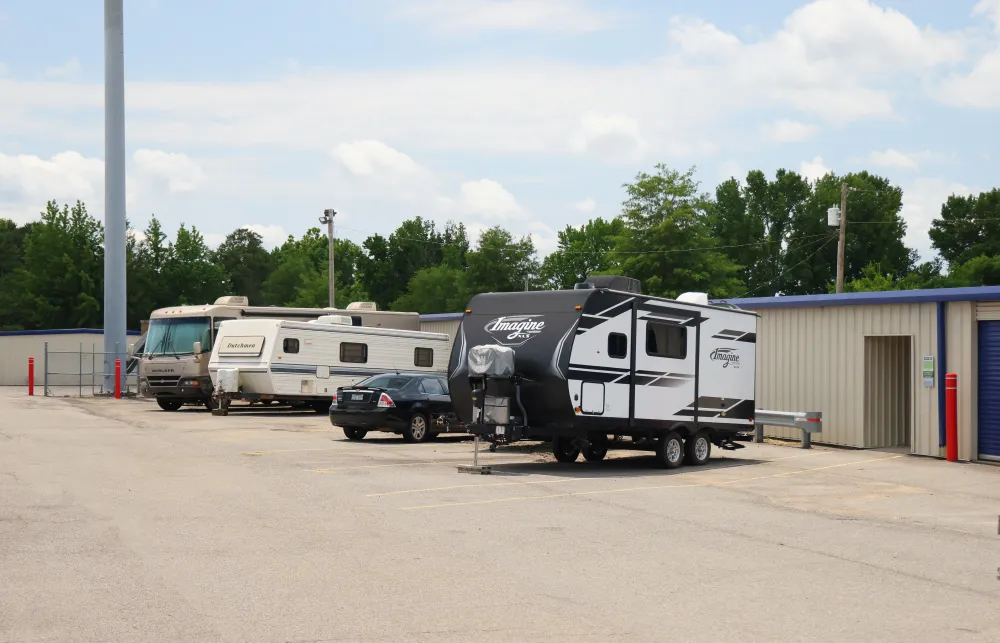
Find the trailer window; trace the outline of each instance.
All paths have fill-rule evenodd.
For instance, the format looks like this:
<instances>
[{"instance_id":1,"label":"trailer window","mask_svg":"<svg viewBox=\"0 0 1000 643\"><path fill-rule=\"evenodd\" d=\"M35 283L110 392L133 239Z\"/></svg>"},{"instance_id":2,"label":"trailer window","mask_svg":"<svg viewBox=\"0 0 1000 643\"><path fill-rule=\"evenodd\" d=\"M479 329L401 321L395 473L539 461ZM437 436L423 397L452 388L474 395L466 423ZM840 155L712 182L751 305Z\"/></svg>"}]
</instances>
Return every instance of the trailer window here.
<instances>
[{"instance_id":1,"label":"trailer window","mask_svg":"<svg viewBox=\"0 0 1000 643\"><path fill-rule=\"evenodd\" d=\"M687 327L651 322L647 322L646 337L646 351L648 355L676 359L685 359L687 350Z\"/></svg>"},{"instance_id":2,"label":"trailer window","mask_svg":"<svg viewBox=\"0 0 1000 643\"><path fill-rule=\"evenodd\" d=\"M433 349L427 348L421 348L419 347L414 349L414 365L420 367L433 367Z\"/></svg>"},{"instance_id":3,"label":"trailer window","mask_svg":"<svg viewBox=\"0 0 1000 643\"><path fill-rule=\"evenodd\" d=\"M299 353L299 340L294 338L285 338L283 341L283 351L286 353Z\"/></svg>"},{"instance_id":4,"label":"trailer window","mask_svg":"<svg viewBox=\"0 0 1000 643\"><path fill-rule=\"evenodd\" d=\"M627 357L628 348L627 347L628 343L626 335L619 333L610 333L608 337L608 356L614 358L623 358Z\"/></svg>"},{"instance_id":5,"label":"trailer window","mask_svg":"<svg viewBox=\"0 0 1000 643\"><path fill-rule=\"evenodd\" d=\"M367 344L359 343L351 343L345 342L340 344L340 361L347 363L367 363L368 349Z\"/></svg>"}]
</instances>

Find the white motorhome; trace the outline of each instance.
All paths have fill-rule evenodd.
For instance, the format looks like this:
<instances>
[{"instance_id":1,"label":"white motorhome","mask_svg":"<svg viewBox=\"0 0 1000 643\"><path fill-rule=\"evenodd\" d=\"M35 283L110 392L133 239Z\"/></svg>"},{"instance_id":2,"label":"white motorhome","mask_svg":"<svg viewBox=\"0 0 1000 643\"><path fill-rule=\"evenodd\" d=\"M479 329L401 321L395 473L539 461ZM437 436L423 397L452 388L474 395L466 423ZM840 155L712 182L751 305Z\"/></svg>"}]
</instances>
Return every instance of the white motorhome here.
<instances>
[{"instance_id":1,"label":"white motorhome","mask_svg":"<svg viewBox=\"0 0 1000 643\"><path fill-rule=\"evenodd\" d=\"M327 315L311 321L296 321L272 319L247 319L221 322L207 369L218 397L216 405L223 409L234 399L304 403L323 413L327 412L338 387L352 385L372 375L393 371L424 372L446 376L451 339L447 334L408 330L352 326L349 316Z\"/></svg>"},{"instance_id":2,"label":"white motorhome","mask_svg":"<svg viewBox=\"0 0 1000 643\"><path fill-rule=\"evenodd\" d=\"M246 319L284 319L310 320L326 315L339 314L348 316L352 325L357 326L420 330L419 314L410 312L380 311L373 302L353 302L344 310L325 308L291 308L272 306L251 306L247 296L226 296L218 299L214 304L173 306L152 311L143 349L134 355L139 358L139 389L144 397L155 398L162 410L175 411L185 404L211 405L212 383L207 370L207 355L217 336L220 324L227 320Z\"/></svg>"}]
</instances>

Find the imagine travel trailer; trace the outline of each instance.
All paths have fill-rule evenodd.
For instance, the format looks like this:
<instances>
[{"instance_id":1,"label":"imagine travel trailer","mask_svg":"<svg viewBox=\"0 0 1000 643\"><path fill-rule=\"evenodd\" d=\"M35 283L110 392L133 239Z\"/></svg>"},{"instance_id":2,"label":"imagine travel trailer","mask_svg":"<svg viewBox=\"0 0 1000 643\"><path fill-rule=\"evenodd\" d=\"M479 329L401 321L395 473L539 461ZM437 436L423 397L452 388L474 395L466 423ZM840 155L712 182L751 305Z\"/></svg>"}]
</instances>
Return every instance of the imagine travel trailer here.
<instances>
[{"instance_id":1,"label":"imagine travel trailer","mask_svg":"<svg viewBox=\"0 0 1000 643\"><path fill-rule=\"evenodd\" d=\"M445 375L450 339L447 334L408 330L352 326L349 318L342 315L329 315L307 322L298 321L251 319L224 321L221 326L207 367L218 399L216 405L223 413L232 399L290 402L312 406L318 412L327 412L338 387L354 384L372 375L401 370Z\"/></svg>"},{"instance_id":2,"label":"imagine travel trailer","mask_svg":"<svg viewBox=\"0 0 1000 643\"><path fill-rule=\"evenodd\" d=\"M712 444L725 448L741 448L733 440L749 436L753 429L757 314L730 307L711 306L703 293L689 293L675 300L592 286L573 290L477 294L471 299L455 339L449 366L449 387L458 417L475 433L498 445L526 437L552 438L554 455L561 461L575 461L582 451L587 460L600 460L614 444L607 436L631 436L631 446L655 448L664 467L678 467L684 459L698 465L708 460Z\"/></svg>"},{"instance_id":3,"label":"imagine travel trailer","mask_svg":"<svg viewBox=\"0 0 1000 643\"><path fill-rule=\"evenodd\" d=\"M214 304L173 306L152 311L143 350L134 354L139 358L139 389L142 396L154 398L163 410L175 411L185 404L210 406L213 385L209 375L207 355L214 343L220 324L227 320L246 319L268 319L309 320L332 314L348 315L355 326L419 330L420 325L418 313L381 311L372 302L353 302L344 311L320 308L289 308L273 306L250 306L248 298L241 296L226 296L218 299Z\"/></svg>"}]
</instances>

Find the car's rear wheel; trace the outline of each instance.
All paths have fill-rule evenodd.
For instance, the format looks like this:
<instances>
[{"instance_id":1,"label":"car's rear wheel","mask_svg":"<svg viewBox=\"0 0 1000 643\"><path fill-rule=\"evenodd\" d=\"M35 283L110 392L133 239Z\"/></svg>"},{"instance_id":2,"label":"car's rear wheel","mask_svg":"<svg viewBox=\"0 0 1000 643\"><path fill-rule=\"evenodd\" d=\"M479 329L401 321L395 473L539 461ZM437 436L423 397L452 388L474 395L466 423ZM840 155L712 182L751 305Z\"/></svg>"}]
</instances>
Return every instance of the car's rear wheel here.
<instances>
[{"instance_id":1,"label":"car's rear wheel","mask_svg":"<svg viewBox=\"0 0 1000 643\"><path fill-rule=\"evenodd\" d=\"M429 439L430 431L429 425L426 416L420 413L415 413L412 417L407 427L403 433L404 439L408 442L424 442Z\"/></svg>"},{"instance_id":2,"label":"car's rear wheel","mask_svg":"<svg viewBox=\"0 0 1000 643\"><path fill-rule=\"evenodd\" d=\"M165 411L176 411L180 409L183 404L181 400L159 397L156 400L159 407Z\"/></svg>"},{"instance_id":3,"label":"car's rear wheel","mask_svg":"<svg viewBox=\"0 0 1000 643\"><path fill-rule=\"evenodd\" d=\"M359 441L363 440L367 433L367 430L358 428L348 427L344 427L343 430L345 435L349 440L354 441Z\"/></svg>"}]
</instances>

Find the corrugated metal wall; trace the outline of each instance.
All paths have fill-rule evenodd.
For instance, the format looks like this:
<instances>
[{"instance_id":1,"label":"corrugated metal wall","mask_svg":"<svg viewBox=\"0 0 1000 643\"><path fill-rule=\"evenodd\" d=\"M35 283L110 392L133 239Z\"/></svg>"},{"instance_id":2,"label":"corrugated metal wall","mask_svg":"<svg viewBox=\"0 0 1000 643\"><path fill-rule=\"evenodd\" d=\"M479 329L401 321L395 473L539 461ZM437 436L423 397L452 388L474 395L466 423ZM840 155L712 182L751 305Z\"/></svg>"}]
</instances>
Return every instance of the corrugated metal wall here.
<instances>
[{"instance_id":1,"label":"corrugated metal wall","mask_svg":"<svg viewBox=\"0 0 1000 643\"><path fill-rule=\"evenodd\" d=\"M978 434L977 415L978 361L978 346L976 312L976 302L947 302L946 338L948 350L946 366L948 371L956 373L958 377L958 404L959 458L963 460L973 460L977 452L976 438ZM944 456L944 448L930 455ZM1000 305L995 308L1000 311Z\"/></svg>"},{"instance_id":2,"label":"corrugated metal wall","mask_svg":"<svg viewBox=\"0 0 1000 643\"><path fill-rule=\"evenodd\" d=\"M56 354L50 356L49 372L71 372L75 374L71 377L50 377L50 385L77 385L79 378L76 374L81 369L88 374L93 369L90 351L103 352L103 333L69 333L67 334L21 334L0 335L0 386L27 386L27 363L29 357L35 357L35 384L40 388L43 382L43 358L45 341L49 342L49 351L75 351L76 355ZM81 343L87 353L81 366L78 354ZM130 335L127 341L131 345L138 341L139 337ZM97 365L97 373L103 372L103 363ZM98 361L103 361L103 356L97 356Z\"/></svg>"},{"instance_id":3,"label":"corrugated metal wall","mask_svg":"<svg viewBox=\"0 0 1000 643\"><path fill-rule=\"evenodd\" d=\"M914 355L911 364L919 364L917 356L936 354L936 309L934 304L889 305L762 309L759 326L757 354L757 407L772 410L803 411L822 411L824 431L813 438L818 442L857 447L865 446L864 423L864 336L869 335L907 335L912 337L911 349ZM936 388L913 387L914 452L938 455ZM777 437L800 439L800 431L768 427L765 433Z\"/></svg>"},{"instance_id":4,"label":"corrugated metal wall","mask_svg":"<svg viewBox=\"0 0 1000 643\"><path fill-rule=\"evenodd\" d=\"M421 331L444 333L448 334L452 341L449 345L449 361L450 359L450 349L453 343L456 334L460 326L461 320L447 321L429 321L421 320L420 327Z\"/></svg>"},{"instance_id":5,"label":"corrugated metal wall","mask_svg":"<svg viewBox=\"0 0 1000 643\"><path fill-rule=\"evenodd\" d=\"M912 361L911 336L865 336L864 341L865 368L864 405L864 447L892 447L908 445L910 441L912 410Z\"/></svg>"}]
</instances>

